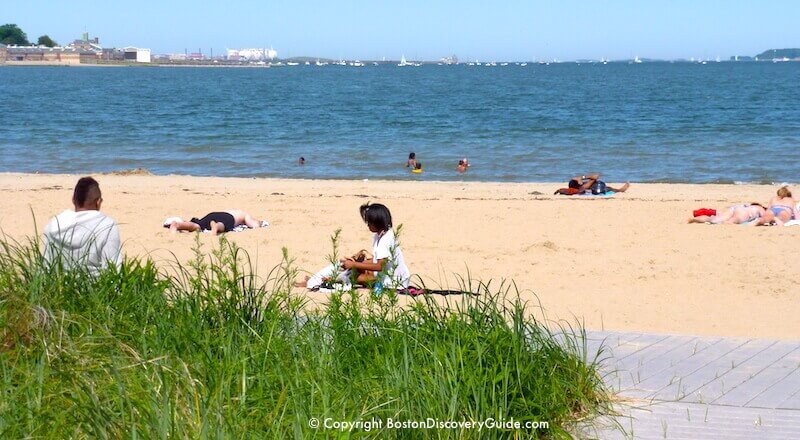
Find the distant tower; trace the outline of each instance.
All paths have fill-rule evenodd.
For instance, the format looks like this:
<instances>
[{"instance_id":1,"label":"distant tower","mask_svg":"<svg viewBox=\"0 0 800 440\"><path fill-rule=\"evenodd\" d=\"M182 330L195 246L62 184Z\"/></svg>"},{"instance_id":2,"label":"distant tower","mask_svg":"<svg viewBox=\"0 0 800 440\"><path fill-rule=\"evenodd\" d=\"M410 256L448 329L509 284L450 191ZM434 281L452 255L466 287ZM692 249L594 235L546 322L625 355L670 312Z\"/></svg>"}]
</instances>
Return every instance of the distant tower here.
<instances>
[{"instance_id":1,"label":"distant tower","mask_svg":"<svg viewBox=\"0 0 800 440\"><path fill-rule=\"evenodd\" d=\"M88 32L84 32L82 35L82 39L84 42L88 42L89 40L89 34Z\"/></svg>"}]
</instances>

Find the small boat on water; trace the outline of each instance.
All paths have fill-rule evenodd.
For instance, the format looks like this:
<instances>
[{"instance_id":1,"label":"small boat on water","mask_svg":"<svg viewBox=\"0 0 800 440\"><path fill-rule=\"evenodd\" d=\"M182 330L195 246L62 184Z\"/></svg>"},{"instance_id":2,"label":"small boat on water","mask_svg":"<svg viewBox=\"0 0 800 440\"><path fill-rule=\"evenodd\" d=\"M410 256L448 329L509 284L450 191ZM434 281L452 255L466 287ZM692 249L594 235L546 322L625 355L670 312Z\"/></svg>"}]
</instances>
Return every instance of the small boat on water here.
<instances>
[{"instance_id":1,"label":"small boat on water","mask_svg":"<svg viewBox=\"0 0 800 440\"><path fill-rule=\"evenodd\" d=\"M407 62L403 54L401 57L400 63L397 64L397 66L402 67L408 66L411 65L411 64Z\"/></svg>"}]
</instances>

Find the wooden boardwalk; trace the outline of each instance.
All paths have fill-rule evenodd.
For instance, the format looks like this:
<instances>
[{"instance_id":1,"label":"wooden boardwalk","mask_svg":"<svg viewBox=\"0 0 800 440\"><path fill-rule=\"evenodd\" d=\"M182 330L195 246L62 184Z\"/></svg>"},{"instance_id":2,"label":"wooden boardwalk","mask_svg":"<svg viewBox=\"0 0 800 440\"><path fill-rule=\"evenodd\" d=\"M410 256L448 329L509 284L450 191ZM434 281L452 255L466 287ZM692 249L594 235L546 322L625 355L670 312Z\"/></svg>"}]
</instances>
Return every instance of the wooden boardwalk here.
<instances>
[{"instance_id":1,"label":"wooden boardwalk","mask_svg":"<svg viewBox=\"0 0 800 440\"><path fill-rule=\"evenodd\" d=\"M606 350L600 354L604 368L604 379L622 400L614 407L622 416L603 419L595 432L584 432L584 436L602 438L674 439L723 438L800 438L800 342L756 339L742 339L588 331L587 336L588 353L595 353L602 343ZM615 422L622 426L625 432L603 427Z\"/></svg>"}]
</instances>

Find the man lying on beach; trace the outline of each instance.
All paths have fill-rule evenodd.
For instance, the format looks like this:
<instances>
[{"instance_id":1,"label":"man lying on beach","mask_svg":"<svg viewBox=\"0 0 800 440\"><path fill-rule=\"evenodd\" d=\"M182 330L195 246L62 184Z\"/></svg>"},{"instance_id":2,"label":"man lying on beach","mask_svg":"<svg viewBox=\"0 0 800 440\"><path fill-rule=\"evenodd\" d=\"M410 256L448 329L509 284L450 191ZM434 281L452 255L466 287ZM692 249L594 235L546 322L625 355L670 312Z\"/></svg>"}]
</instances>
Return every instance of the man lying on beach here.
<instances>
[{"instance_id":1,"label":"man lying on beach","mask_svg":"<svg viewBox=\"0 0 800 440\"><path fill-rule=\"evenodd\" d=\"M213 235L230 231L239 226L245 226L252 229L264 226L265 222L260 221L248 213L242 210L228 210L230 211L212 212L199 219L196 217L187 222L177 217L168 219L164 223L164 227L168 227L172 233L184 231L195 232L210 230Z\"/></svg>"},{"instance_id":2,"label":"man lying on beach","mask_svg":"<svg viewBox=\"0 0 800 440\"><path fill-rule=\"evenodd\" d=\"M604 181L600 180L600 174L598 173L591 174L573 177L568 183L568 188L563 188L556 190L555 194L570 195L583 194L589 191L594 195L605 194L609 192L615 193L620 192L625 192L630 186L630 184L626 182L621 188L615 188L607 185Z\"/></svg>"},{"instance_id":3,"label":"man lying on beach","mask_svg":"<svg viewBox=\"0 0 800 440\"><path fill-rule=\"evenodd\" d=\"M44 232L44 253L45 261L52 263L57 261L67 268L75 268L79 266L86 266L92 275L96 275L105 267L111 264L119 266L122 260L120 234L115 220L99 211L103 200L98 182L90 176L79 179L74 189L72 201L75 210L67 210L56 216L46 225Z\"/></svg>"}]
</instances>

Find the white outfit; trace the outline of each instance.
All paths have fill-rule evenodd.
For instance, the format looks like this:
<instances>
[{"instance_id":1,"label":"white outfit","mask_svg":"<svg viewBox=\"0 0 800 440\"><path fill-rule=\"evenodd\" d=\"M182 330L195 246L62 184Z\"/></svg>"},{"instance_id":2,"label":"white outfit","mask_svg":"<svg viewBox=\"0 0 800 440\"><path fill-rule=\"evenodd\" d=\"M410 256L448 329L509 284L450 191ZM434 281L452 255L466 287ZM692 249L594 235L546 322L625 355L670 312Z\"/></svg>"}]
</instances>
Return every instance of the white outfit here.
<instances>
[{"instance_id":1,"label":"white outfit","mask_svg":"<svg viewBox=\"0 0 800 440\"><path fill-rule=\"evenodd\" d=\"M391 229L382 234L376 233L373 238L373 263L376 263L383 258L387 260L384 270L385 275L381 282L385 288L407 288L409 284L411 275L409 270L404 260L403 254L399 246L396 241L395 234ZM375 272L377 278L381 272Z\"/></svg>"},{"instance_id":2,"label":"white outfit","mask_svg":"<svg viewBox=\"0 0 800 440\"><path fill-rule=\"evenodd\" d=\"M96 210L78 211L66 210L52 219L44 229L44 257L47 262L56 261L60 258L64 267L71 268L81 265L86 265L92 275L96 275L109 264L120 265L122 260L120 236L115 220Z\"/></svg>"},{"instance_id":3,"label":"white outfit","mask_svg":"<svg viewBox=\"0 0 800 440\"><path fill-rule=\"evenodd\" d=\"M330 264L311 276L307 281L306 286L309 289L313 289L320 286L322 283L324 278L331 278L342 285L341 289L346 290L350 290L351 286L350 275L350 270L344 270L338 262L335 264Z\"/></svg>"}]
</instances>

